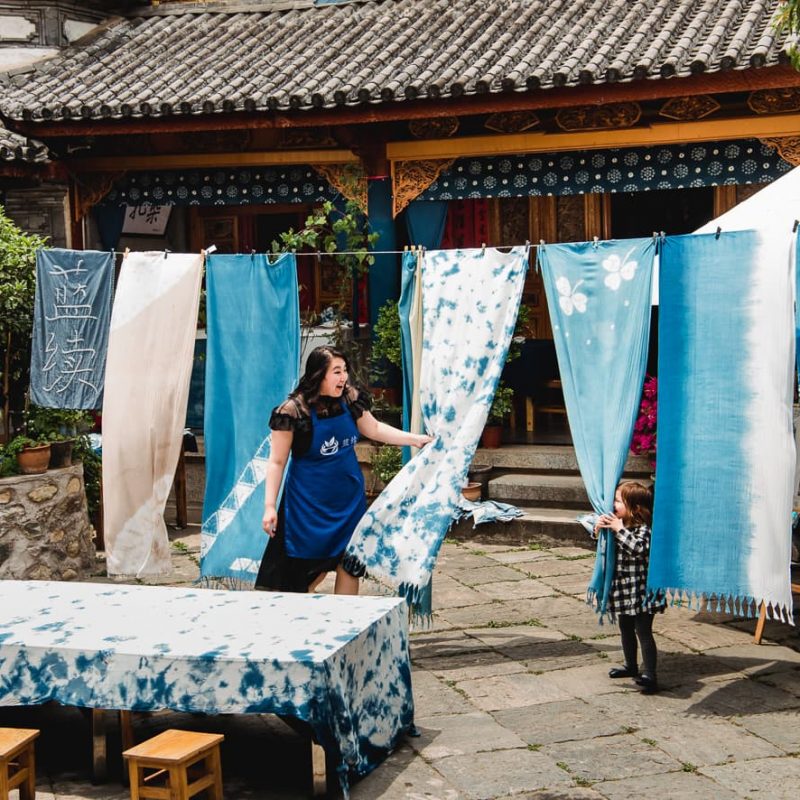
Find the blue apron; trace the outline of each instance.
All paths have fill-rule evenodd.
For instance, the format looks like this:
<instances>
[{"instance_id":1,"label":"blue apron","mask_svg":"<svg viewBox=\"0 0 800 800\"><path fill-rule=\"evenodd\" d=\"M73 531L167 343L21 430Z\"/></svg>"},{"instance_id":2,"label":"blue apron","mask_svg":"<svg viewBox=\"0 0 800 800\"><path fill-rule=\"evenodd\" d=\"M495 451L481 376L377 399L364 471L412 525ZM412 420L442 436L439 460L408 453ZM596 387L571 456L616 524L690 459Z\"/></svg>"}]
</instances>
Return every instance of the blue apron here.
<instances>
[{"instance_id":1,"label":"blue apron","mask_svg":"<svg viewBox=\"0 0 800 800\"><path fill-rule=\"evenodd\" d=\"M306 454L292 460L285 485L286 551L290 557L309 559L333 557L343 552L352 535L354 528L366 511L366 500L363 476L357 460L355 445L359 437L357 426L345 403L341 401L344 414L320 420L312 404L310 411L312 423L312 442Z\"/></svg>"}]
</instances>

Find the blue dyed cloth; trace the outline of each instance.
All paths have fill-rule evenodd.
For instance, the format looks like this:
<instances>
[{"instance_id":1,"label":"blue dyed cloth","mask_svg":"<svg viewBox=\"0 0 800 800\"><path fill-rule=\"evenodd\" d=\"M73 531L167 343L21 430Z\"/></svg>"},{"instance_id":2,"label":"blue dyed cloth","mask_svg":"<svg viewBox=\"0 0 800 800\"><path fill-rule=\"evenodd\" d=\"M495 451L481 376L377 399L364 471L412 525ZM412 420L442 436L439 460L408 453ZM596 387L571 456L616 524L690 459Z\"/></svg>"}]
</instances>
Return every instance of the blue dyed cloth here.
<instances>
[{"instance_id":1,"label":"blue dyed cloth","mask_svg":"<svg viewBox=\"0 0 800 800\"><path fill-rule=\"evenodd\" d=\"M792 496L795 457L792 424L794 324L793 297L794 267L785 238L754 231L723 232L718 238L714 234L667 237L661 252L659 334L658 449L653 530L648 586L666 589L698 606L715 595L708 608L747 614L756 612L763 601L772 615L791 619L790 565Z\"/></svg>"},{"instance_id":2,"label":"blue dyed cloth","mask_svg":"<svg viewBox=\"0 0 800 800\"><path fill-rule=\"evenodd\" d=\"M81 707L151 711L166 709L201 714L268 713L292 716L310 723L316 738L336 762L346 791L348 777L366 774L377 765L414 721L405 603L394 598L283 594L263 592L233 592L163 587L57 582L0 581L0 608L12 610L0 622L0 706L41 704L53 700L62 704Z\"/></svg>"},{"instance_id":3,"label":"blue dyed cloth","mask_svg":"<svg viewBox=\"0 0 800 800\"><path fill-rule=\"evenodd\" d=\"M650 307L655 245L652 239L625 240L541 246L539 253L569 423L579 468L591 503L596 513L613 513L614 495L626 461L644 381L650 325ZM601 620L606 613L615 561L615 542L610 530L604 530L599 537L595 567L588 591L588 599L594 603Z\"/></svg>"},{"instance_id":4,"label":"blue dyed cloth","mask_svg":"<svg viewBox=\"0 0 800 800\"><path fill-rule=\"evenodd\" d=\"M263 484L269 457L271 436L268 426L269 411L283 401L298 381L300 333L296 261L293 254L285 254L272 265L264 255L211 255L207 261L207 355L205 389L205 427L206 480L201 541L201 577L223 579L230 586L253 585L268 540L261 527L263 513Z\"/></svg>"},{"instance_id":5,"label":"blue dyed cloth","mask_svg":"<svg viewBox=\"0 0 800 800\"><path fill-rule=\"evenodd\" d=\"M423 347L420 390L424 428L436 438L403 468L367 511L353 535L346 553L357 558L372 576L400 590L412 601L416 600L431 574L442 540L458 513L462 486L490 407L512 336L527 268L527 247L518 247L505 254L495 249L443 250L426 252L423 264Z\"/></svg>"},{"instance_id":6,"label":"blue dyed cloth","mask_svg":"<svg viewBox=\"0 0 800 800\"><path fill-rule=\"evenodd\" d=\"M36 255L36 281L31 366L31 400L38 406L66 409L99 409L102 405L114 275L114 255L109 252L54 249L39 249Z\"/></svg>"}]
</instances>

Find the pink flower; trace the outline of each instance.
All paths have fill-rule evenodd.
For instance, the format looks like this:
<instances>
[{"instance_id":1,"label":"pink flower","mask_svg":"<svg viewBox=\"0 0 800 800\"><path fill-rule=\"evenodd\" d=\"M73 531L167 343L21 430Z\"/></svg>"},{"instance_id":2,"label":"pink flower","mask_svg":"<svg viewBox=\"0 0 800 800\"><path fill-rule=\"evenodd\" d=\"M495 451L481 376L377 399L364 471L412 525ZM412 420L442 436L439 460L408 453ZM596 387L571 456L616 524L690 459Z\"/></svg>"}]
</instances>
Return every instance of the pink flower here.
<instances>
[{"instance_id":1,"label":"pink flower","mask_svg":"<svg viewBox=\"0 0 800 800\"><path fill-rule=\"evenodd\" d=\"M631 443L631 451L635 454L647 455L654 458L656 452L657 436L657 379L649 375L644 383L638 416L634 425L634 433Z\"/></svg>"}]
</instances>

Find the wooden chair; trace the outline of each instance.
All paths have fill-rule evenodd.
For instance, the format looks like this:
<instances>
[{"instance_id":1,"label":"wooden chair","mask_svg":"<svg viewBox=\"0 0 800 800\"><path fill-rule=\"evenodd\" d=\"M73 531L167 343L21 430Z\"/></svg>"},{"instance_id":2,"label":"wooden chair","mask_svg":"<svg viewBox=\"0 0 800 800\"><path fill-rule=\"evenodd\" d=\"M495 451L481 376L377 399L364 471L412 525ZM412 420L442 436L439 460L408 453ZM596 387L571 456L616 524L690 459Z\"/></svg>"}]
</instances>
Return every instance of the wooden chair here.
<instances>
[{"instance_id":1,"label":"wooden chair","mask_svg":"<svg viewBox=\"0 0 800 800\"><path fill-rule=\"evenodd\" d=\"M188 800L206 789L210 800L223 800L220 743L224 740L224 735L193 732L170 729L124 752L123 756L128 760L131 800L150 797L154 800Z\"/></svg>"},{"instance_id":2,"label":"wooden chair","mask_svg":"<svg viewBox=\"0 0 800 800\"><path fill-rule=\"evenodd\" d=\"M531 434L535 433L536 419L536 414L553 414L566 416L566 409L563 402L562 385L560 379L553 379L545 382L544 387L548 392L548 398L545 402L534 404L532 397L526 397L526 430Z\"/></svg>"},{"instance_id":3,"label":"wooden chair","mask_svg":"<svg viewBox=\"0 0 800 800\"><path fill-rule=\"evenodd\" d=\"M754 640L755 644L760 644L761 642L766 621L766 605L762 602L759 611L759 617L755 629ZM800 584L791 583L791 592L800 594Z\"/></svg>"},{"instance_id":4,"label":"wooden chair","mask_svg":"<svg viewBox=\"0 0 800 800\"><path fill-rule=\"evenodd\" d=\"M33 729L9 728L0 728L0 800L8 800L10 791L18 786L20 800L35 800L35 752L34 741L39 735L39 730Z\"/></svg>"}]
</instances>

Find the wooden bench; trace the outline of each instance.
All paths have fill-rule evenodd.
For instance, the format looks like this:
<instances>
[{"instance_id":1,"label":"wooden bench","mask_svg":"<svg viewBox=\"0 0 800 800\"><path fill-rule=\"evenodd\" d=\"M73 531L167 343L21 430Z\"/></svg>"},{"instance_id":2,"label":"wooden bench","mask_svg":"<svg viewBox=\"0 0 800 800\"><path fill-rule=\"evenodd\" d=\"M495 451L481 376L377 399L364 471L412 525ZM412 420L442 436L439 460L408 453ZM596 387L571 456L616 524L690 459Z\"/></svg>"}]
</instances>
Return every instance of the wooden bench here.
<instances>
[{"instance_id":1,"label":"wooden bench","mask_svg":"<svg viewBox=\"0 0 800 800\"><path fill-rule=\"evenodd\" d=\"M0 800L8 800L10 791L18 787L20 800L35 800L35 754L34 741L39 735L39 731L35 729L9 728L0 728Z\"/></svg>"},{"instance_id":2,"label":"wooden bench","mask_svg":"<svg viewBox=\"0 0 800 800\"><path fill-rule=\"evenodd\" d=\"M766 621L766 606L763 602L760 607L758 620L756 626L754 637L755 644L760 644L761 642ZM800 594L800 584L793 584L791 586L791 592Z\"/></svg>"},{"instance_id":3,"label":"wooden bench","mask_svg":"<svg viewBox=\"0 0 800 800\"><path fill-rule=\"evenodd\" d=\"M123 756L128 760L131 799L150 798L157 800L187 800L207 789L210 800L223 800L220 743L224 740L224 735L193 732L170 729L124 752Z\"/></svg>"}]
</instances>

